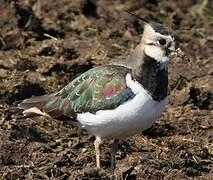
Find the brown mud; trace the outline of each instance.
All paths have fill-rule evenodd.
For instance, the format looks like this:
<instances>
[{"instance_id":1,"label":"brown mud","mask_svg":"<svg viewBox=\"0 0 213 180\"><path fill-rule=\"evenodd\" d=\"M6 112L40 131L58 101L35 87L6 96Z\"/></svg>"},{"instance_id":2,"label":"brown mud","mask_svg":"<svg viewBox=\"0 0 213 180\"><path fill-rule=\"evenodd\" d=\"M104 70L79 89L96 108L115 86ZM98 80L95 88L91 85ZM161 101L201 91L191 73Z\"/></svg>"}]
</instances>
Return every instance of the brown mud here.
<instances>
[{"instance_id":1,"label":"brown mud","mask_svg":"<svg viewBox=\"0 0 213 180\"><path fill-rule=\"evenodd\" d=\"M116 179L213 179L213 171L213 58L213 1L203 0L174 1L158 0L120 0L116 1L110 0L105 1L81 0L76 1L62 0L58 1L50 0L3 0L0 4L0 128L0 179L106 179L110 179L110 165L109 142L104 142L101 151L101 161L102 167L99 171L95 168L94 137L72 125L38 117L25 119L16 110L14 102L36 95L57 91L81 73L93 67L127 57L139 42L144 24L123 11L126 10L132 11L142 16L167 25L173 28L181 36L181 47L191 60L191 64L179 59L173 60L169 65L169 101L166 110L158 121L148 130L136 136L121 141L117 155L117 168L115 172Z\"/></svg>"}]
</instances>

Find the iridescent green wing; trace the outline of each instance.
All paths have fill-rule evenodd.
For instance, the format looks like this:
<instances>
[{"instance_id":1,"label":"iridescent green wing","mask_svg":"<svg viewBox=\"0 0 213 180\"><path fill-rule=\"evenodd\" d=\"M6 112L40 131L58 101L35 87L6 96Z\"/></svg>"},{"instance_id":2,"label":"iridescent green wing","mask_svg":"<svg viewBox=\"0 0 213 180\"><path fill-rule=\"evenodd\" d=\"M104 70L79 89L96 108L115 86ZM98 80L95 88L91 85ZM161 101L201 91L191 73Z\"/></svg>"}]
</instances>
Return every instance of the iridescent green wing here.
<instances>
[{"instance_id":1,"label":"iridescent green wing","mask_svg":"<svg viewBox=\"0 0 213 180\"><path fill-rule=\"evenodd\" d=\"M131 72L126 68L121 66L109 65L102 66L91 69L75 79L70 83L58 92L52 95L51 100L44 106L43 110L49 114L54 117L62 115L65 116L70 116L74 117L76 113L85 112L90 112L94 113L99 110L108 109L114 109L126 101L134 97L134 95L130 88L126 87L126 74Z\"/></svg>"}]
</instances>

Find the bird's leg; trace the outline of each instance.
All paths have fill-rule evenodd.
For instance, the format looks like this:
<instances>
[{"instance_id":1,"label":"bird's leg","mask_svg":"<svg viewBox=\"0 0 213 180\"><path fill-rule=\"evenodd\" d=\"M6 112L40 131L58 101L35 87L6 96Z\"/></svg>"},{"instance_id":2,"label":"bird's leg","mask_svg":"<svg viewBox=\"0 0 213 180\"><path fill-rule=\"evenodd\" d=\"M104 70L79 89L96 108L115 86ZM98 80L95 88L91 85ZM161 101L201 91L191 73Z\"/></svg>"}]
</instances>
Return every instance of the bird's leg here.
<instances>
[{"instance_id":1,"label":"bird's leg","mask_svg":"<svg viewBox=\"0 0 213 180\"><path fill-rule=\"evenodd\" d=\"M111 145L111 168L112 174L114 174L115 166L116 168L115 163L115 155L118 149L118 142L119 142L116 138Z\"/></svg>"},{"instance_id":2,"label":"bird's leg","mask_svg":"<svg viewBox=\"0 0 213 180\"><path fill-rule=\"evenodd\" d=\"M100 167L100 148L99 150L101 142L100 138L96 137L96 139L94 143L96 154L96 163L98 170Z\"/></svg>"}]
</instances>

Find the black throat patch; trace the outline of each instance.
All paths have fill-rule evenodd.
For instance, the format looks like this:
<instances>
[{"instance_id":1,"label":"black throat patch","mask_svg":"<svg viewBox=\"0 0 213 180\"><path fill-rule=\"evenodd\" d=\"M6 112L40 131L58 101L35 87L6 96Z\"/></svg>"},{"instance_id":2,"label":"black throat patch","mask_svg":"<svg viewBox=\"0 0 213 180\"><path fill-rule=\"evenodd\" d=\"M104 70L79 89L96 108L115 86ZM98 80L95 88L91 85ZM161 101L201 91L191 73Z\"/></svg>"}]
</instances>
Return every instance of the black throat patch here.
<instances>
[{"instance_id":1,"label":"black throat patch","mask_svg":"<svg viewBox=\"0 0 213 180\"><path fill-rule=\"evenodd\" d=\"M141 66L140 75L134 75L136 79L148 92L152 97L154 100L159 101L163 100L167 95L168 89L168 70L166 69L162 69L160 68L160 64L154 59L146 55L145 55L143 63Z\"/></svg>"}]
</instances>

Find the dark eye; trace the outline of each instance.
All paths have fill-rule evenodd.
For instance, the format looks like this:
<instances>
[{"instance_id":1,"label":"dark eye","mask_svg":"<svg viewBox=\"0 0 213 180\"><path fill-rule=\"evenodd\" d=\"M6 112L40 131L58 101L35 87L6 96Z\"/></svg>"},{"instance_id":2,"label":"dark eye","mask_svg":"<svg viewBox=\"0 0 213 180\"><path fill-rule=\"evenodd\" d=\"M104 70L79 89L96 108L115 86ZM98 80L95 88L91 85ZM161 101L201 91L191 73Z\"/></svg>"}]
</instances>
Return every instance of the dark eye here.
<instances>
[{"instance_id":1,"label":"dark eye","mask_svg":"<svg viewBox=\"0 0 213 180\"><path fill-rule=\"evenodd\" d=\"M161 45L165 45L166 44L166 40L164 39L160 39L159 42Z\"/></svg>"}]
</instances>

